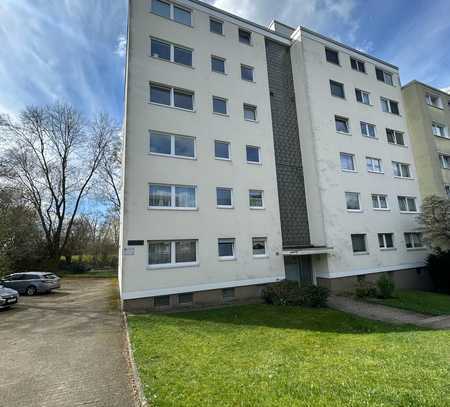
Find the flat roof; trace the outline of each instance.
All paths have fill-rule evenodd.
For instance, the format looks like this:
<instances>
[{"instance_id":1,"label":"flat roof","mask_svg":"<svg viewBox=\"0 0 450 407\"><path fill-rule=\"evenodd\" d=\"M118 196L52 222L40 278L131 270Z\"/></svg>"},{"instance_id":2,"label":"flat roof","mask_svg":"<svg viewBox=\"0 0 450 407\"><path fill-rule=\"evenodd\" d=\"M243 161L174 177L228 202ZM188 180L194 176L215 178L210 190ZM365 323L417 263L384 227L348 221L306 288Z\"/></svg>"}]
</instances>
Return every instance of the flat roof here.
<instances>
[{"instance_id":1,"label":"flat roof","mask_svg":"<svg viewBox=\"0 0 450 407\"><path fill-rule=\"evenodd\" d=\"M441 93L447 97L449 97L450 95L450 93L448 93L445 91L444 90L433 87L430 85L424 83L417 80L413 80L409 82L406 85L402 86L402 89L413 85L416 84L427 88L435 92Z\"/></svg>"}]
</instances>

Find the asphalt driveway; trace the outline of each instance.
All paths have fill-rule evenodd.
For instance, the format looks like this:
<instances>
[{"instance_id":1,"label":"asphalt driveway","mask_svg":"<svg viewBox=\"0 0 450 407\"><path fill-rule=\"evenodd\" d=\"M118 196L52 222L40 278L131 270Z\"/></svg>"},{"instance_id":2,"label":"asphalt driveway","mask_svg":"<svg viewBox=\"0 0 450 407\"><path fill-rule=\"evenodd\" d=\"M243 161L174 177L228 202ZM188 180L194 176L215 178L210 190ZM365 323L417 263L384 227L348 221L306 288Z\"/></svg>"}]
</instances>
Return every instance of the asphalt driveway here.
<instances>
[{"instance_id":1,"label":"asphalt driveway","mask_svg":"<svg viewBox=\"0 0 450 407\"><path fill-rule=\"evenodd\" d=\"M18 306L9 310L0 310L0 406L22 407L105 406L132 407L134 403L129 366L126 357L125 334L121 316L117 306L117 290L113 279L82 279L63 279L61 289L47 295L32 297L21 297Z\"/></svg>"}]
</instances>

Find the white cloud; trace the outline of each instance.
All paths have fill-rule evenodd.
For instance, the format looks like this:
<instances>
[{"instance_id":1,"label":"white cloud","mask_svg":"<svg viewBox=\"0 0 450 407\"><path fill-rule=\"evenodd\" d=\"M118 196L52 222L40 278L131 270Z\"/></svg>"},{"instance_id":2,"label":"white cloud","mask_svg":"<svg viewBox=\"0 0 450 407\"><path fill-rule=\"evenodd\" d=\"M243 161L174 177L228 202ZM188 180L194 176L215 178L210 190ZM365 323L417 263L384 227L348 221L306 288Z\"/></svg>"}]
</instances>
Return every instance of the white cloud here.
<instances>
[{"instance_id":1,"label":"white cloud","mask_svg":"<svg viewBox=\"0 0 450 407\"><path fill-rule=\"evenodd\" d=\"M441 88L442 91L447 93L450 94L450 86L442 89Z\"/></svg>"},{"instance_id":2,"label":"white cloud","mask_svg":"<svg viewBox=\"0 0 450 407\"><path fill-rule=\"evenodd\" d=\"M113 52L121 58L124 58L126 54L127 42L126 36L122 34L118 36L117 41L117 45L115 51Z\"/></svg>"}]
</instances>

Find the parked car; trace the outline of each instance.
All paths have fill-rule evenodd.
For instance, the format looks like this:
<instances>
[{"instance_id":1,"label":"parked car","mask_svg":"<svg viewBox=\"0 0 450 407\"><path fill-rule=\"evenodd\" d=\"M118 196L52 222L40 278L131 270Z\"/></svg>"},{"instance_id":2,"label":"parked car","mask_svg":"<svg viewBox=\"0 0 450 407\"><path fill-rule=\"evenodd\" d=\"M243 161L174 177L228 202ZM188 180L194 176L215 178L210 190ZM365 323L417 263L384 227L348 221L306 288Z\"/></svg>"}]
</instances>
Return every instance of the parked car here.
<instances>
[{"instance_id":1,"label":"parked car","mask_svg":"<svg viewBox=\"0 0 450 407\"><path fill-rule=\"evenodd\" d=\"M16 290L21 294L25 294L31 296L40 293L47 293L54 289L60 288L60 278L55 274L47 272L24 272L22 273L14 273L7 276L2 280L0 282L3 286Z\"/></svg>"},{"instance_id":2,"label":"parked car","mask_svg":"<svg viewBox=\"0 0 450 407\"><path fill-rule=\"evenodd\" d=\"M17 303L19 295L17 291L3 286L4 285L0 285L0 308L6 308L11 306Z\"/></svg>"}]
</instances>

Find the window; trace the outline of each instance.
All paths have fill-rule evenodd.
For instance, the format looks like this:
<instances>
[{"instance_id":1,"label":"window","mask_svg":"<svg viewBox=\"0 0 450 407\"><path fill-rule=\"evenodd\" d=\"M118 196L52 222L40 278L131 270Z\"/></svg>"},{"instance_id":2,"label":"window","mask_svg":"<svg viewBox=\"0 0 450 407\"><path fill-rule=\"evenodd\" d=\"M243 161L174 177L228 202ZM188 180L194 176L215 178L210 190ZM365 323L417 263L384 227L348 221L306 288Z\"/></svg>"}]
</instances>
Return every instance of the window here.
<instances>
[{"instance_id":1,"label":"window","mask_svg":"<svg viewBox=\"0 0 450 407\"><path fill-rule=\"evenodd\" d=\"M381 194L372 194L372 203L373 209L380 210L388 210L388 208L387 195Z\"/></svg>"},{"instance_id":2,"label":"window","mask_svg":"<svg viewBox=\"0 0 450 407\"><path fill-rule=\"evenodd\" d=\"M349 134L350 132L349 119L347 118L336 116L335 117L335 127L337 132Z\"/></svg>"},{"instance_id":3,"label":"window","mask_svg":"<svg viewBox=\"0 0 450 407\"><path fill-rule=\"evenodd\" d=\"M155 307L159 307L170 306L170 296L168 295L164 295L166 296L158 296L154 297L154 305Z\"/></svg>"},{"instance_id":4,"label":"window","mask_svg":"<svg viewBox=\"0 0 450 407\"><path fill-rule=\"evenodd\" d=\"M330 81L330 86L331 94L334 96L339 97L344 99L345 97L344 89L344 85L341 83L331 80Z\"/></svg>"},{"instance_id":5,"label":"window","mask_svg":"<svg viewBox=\"0 0 450 407\"><path fill-rule=\"evenodd\" d=\"M254 74L254 68L249 66L243 65L241 63L241 79L253 82L254 78L253 72Z\"/></svg>"},{"instance_id":6,"label":"window","mask_svg":"<svg viewBox=\"0 0 450 407\"><path fill-rule=\"evenodd\" d=\"M227 113L227 100L225 99L213 96L213 112L219 114L226 115Z\"/></svg>"},{"instance_id":7,"label":"window","mask_svg":"<svg viewBox=\"0 0 450 407\"><path fill-rule=\"evenodd\" d=\"M213 72L225 74L225 59L215 56L211 56L211 68Z\"/></svg>"},{"instance_id":8,"label":"window","mask_svg":"<svg viewBox=\"0 0 450 407\"><path fill-rule=\"evenodd\" d=\"M361 209L359 195L360 197L360 194L356 192L345 192L346 204L346 209L350 211L360 211Z\"/></svg>"},{"instance_id":9,"label":"window","mask_svg":"<svg viewBox=\"0 0 450 407\"><path fill-rule=\"evenodd\" d=\"M210 18L210 32L218 34L223 35L223 22L220 21L215 19Z\"/></svg>"},{"instance_id":10,"label":"window","mask_svg":"<svg viewBox=\"0 0 450 407\"><path fill-rule=\"evenodd\" d=\"M176 240L172 241L148 241L148 266L184 266L197 264L197 240Z\"/></svg>"},{"instance_id":11,"label":"window","mask_svg":"<svg viewBox=\"0 0 450 407\"><path fill-rule=\"evenodd\" d=\"M151 41L151 56L162 59L170 61L171 59L171 45L169 44L152 38Z\"/></svg>"},{"instance_id":12,"label":"window","mask_svg":"<svg viewBox=\"0 0 450 407\"><path fill-rule=\"evenodd\" d=\"M376 126L372 124L364 122L360 122L361 132L363 136L371 138L376 138Z\"/></svg>"},{"instance_id":13,"label":"window","mask_svg":"<svg viewBox=\"0 0 450 407\"><path fill-rule=\"evenodd\" d=\"M380 249L390 249L394 248L393 235L392 233L379 233L378 236L379 245Z\"/></svg>"},{"instance_id":14,"label":"window","mask_svg":"<svg viewBox=\"0 0 450 407\"><path fill-rule=\"evenodd\" d=\"M232 192L232 188L225 188L219 187L217 188L216 189L216 197L217 207L220 208L233 208Z\"/></svg>"},{"instance_id":15,"label":"window","mask_svg":"<svg viewBox=\"0 0 450 407\"><path fill-rule=\"evenodd\" d=\"M355 93L357 101L364 104L368 105L372 104L370 102L370 94L367 92L359 89L355 89Z\"/></svg>"},{"instance_id":16,"label":"window","mask_svg":"<svg viewBox=\"0 0 450 407\"><path fill-rule=\"evenodd\" d=\"M395 177L410 178L411 178L410 164L408 164L392 161L393 167L393 172Z\"/></svg>"},{"instance_id":17,"label":"window","mask_svg":"<svg viewBox=\"0 0 450 407\"><path fill-rule=\"evenodd\" d=\"M245 104L243 105L244 115L244 119L247 120L252 121L256 121L256 114L257 110L256 106Z\"/></svg>"},{"instance_id":18,"label":"window","mask_svg":"<svg viewBox=\"0 0 450 407\"><path fill-rule=\"evenodd\" d=\"M223 300L224 302L228 302L234 300L235 296L235 289L233 288L226 288L222 290Z\"/></svg>"},{"instance_id":19,"label":"window","mask_svg":"<svg viewBox=\"0 0 450 407\"><path fill-rule=\"evenodd\" d=\"M235 257L235 239L233 238L220 238L222 239L218 239L218 254L219 258L224 259L234 259Z\"/></svg>"},{"instance_id":20,"label":"window","mask_svg":"<svg viewBox=\"0 0 450 407\"><path fill-rule=\"evenodd\" d=\"M339 60L339 56L338 52L329 48L325 48L326 60L331 63L338 65L340 65Z\"/></svg>"},{"instance_id":21,"label":"window","mask_svg":"<svg viewBox=\"0 0 450 407\"><path fill-rule=\"evenodd\" d=\"M261 190L249 190L249 204L250 208L254 209L255 208L260 209L264 208L263 195L263 191Z\"/></svg>"},{"instance_id":22,"label":"window","mask_svg":"<svg viewBox=\"0 0 450 407\"><path fill-rule=\"evenodd\" d=\"M153 38L151 38L151 56L157 58L177 63L188 66L192 66L192 51L191 49L176 45Z\"/></svg>"},{"instance_id":23,"label":"window","mask_svg":"<svg viewBox=\"0 0 450 407\"><path fill-rule=\"evenodd\" d=\"M398 200L400 212L417 212L416 197L398 196Z\"/></svg>"},{"instance_id":24,"label":"window","mask_svg":"<svg viewBox=\"0 0 450 407\"><path fill-rule=\"evenodd\" d=\"M352 234L351 237L353 253L367 253L366 235L364 234Z\"/></svg>"},{"instance_id":25,"label":"window","mask_svg":"<svg viewBox=\"0 0 450 407\"><path fill-rule=\"evenodd\" d=\"M181 304L189 304L193 303L193 293L181 293L183 294L178 294L178 303Z\"/></svg>"},{"instance_id":26,"label":"window","mask_svg":"<svg viewBox=\"0 0 450 407\"><path fill-rule=\"evenodd\" d=\"M365 63L361 61L354 58L350 57L351 66L353 70L356 70L363 73L366 73L365 64Z\"/></svg>"},{"instance_id":27,"label":"window","mask_svg":"<svg viewBox=\"0 0 450 407\"><path fill-rule=\"evenodd\" d=\"M158 0L152 0L152 12L158 15L163 17L170 18L171 10L171 4Z\"/></svg>"},{"instance_id":28,"label":"window","mask_svg":"<svg viewBox=\"0 0 450 407\"><path fill-rule=\"evenodd\" d=\"M448 133L448 129L446 126L436 123L432 123L432 132L434 136L446 138L450 138Z\"/></svg>"},{"instance_id":29,"label":"window","mask_svg":"<svg viewBox=\"0 0 450 407\"><path fill-rule=\"evenodd\" d=\"M215 143L215 158L217 159L226 160L230 160L230 143L228 142L220 141L216 140Z\"/></svg>"},{"instance_id":30,"label":"window","mask_svg":"<svg viewBox=\"0 0 450 407\"><path fill-rule=\"evenodd\" d=\"M252 239L252 248L253 256L256 257L266 257L267 253L266 252L266 248L267 238L263 237L255 237L253 238Z\"/></svg>"},{"instance_id":31,"label":"window","mask_svg":"<svg viewBox=\"0 0 450 407\"><path fill-rule=\"evenodd\" d=\"M194 137L175 135L163 133L152 131L150 131L150 152L155 154L159 154L177 157L195 158L195 141Z\"/></svg>"},{"instance_id":32,"label":"window","mask_svg":"<svg viewBox=\"0 0 450 407\"><path fill-rule=\"evenodd\" d=\"M402 132L390 129L386 129L386 134L388 143L393 144L405 146L404 135Z\"/></svg>"},{"instance_id":33,"label":"window","mask_svg":"<svg viewBox=\"0 0 450 407\"><path fill-rule=\"evenodd\" d=\"M378 80L390 85L394 85L393 79L393 75L390 73L378 68L376 68L376 76Z\"/></svg>"},{"instance_id":34,"label":"window","mask_svg":"<svg viewBox=\"0 0 450 407\"><path fill-rule=\"evenodd\" d=\"M182 24L190 26L192 25L191 11L180 7L176 5L164 1L158 0L152 0L151 8L152 12L160 16L171 19Z\"/></svg>"},{"instance_id":35,"label":"window","mask_svg":"<svg viewBox=\"0 0 450 407\"><path fill-rule=\"evenodd\" d=\"M383 173L382 163L381 159L370 157L366 157L366 164L368 172L377 173Z\"/></svg>"},{"instance_id":36,"label":"window","mask_svg":"<svg viewBox=\"0 0 450 407\"><path fill-rule=\"evenodd\" d=\"M247 144L246 149L246 158L248 163L261 163L260 158L260 148L255 146L248 146Z\"/></svg>"},{"instance_id":37,"label":"window","mask_svg":"<svg viewBox=\"0 0 450 407\"><path fill-rule=\"evenodd\" d=\"M340 157L341 169L344 171L356 171L355 164L354 155L352 154L344 153L340 153Z\"/></svg>"},{"instance_id":38,"label":"window","mask_svg":"<svg viewBox=\"0 0 450 407\"><path fill-rule=\"evenodd\" d=\"M442 167L445 169L450 169L450 155L444 154L440 154L439 156L441 161Z\"/></svg>"},{"instance_id":39,"label":"window","mask_svg":"<svg viewBox=\"0 0 450 407\"><path fill-rule=\"evenodd\" d=\"M445 193L448 198L450 198L450 185L448 184L446 185L444 185Z\"/></svg>"},{"instance_id":40,"label":"window","mask_svg":"<svg viewBox=\"0 0 450 407\"><path fill-rule=\"evenodd\" d=\"M192 111L193 107L194 93L190 91L173 88L161 85L150 84L150 102L162 105L170 106Z\"/></svg>"},{"instance_id":41,"label":"window","mask_svg":"<svg viewBox=\"0 0 450 407\"><path fill-rule=\"evenodd\" d=\"M406 233L404 234L406 247L408 249L419 248L423 248L424 246L422 239L422 234L420 233Z\"/></svg>"},{"instance_id":42,"label":"window","mask_svg":"<svg viewBox=\"0 0 450 407\"><path fill-rule=\"evenodd\" d=\"M384 112L391 113L397 115L399 115L399 111L398 102L393 101L389 99L384 98L380 98L381 102L382 111Z\"/></svg>"},{"instance_id":43,"label":"window","mask_svg":"<svg viewBox=\"0 0 450 407\"><path fill-rule=\"evenodd\" d=\"M188 66L192 66L192 50L185 48L177 46L174 46L174 62Z\"/></svg>"},{"instance_id":44,"label":"window","mask_svg":"<svg viewBox=\"0 0 450 407\"><path fill-rule=\"evenodd\" d=\"M442 110L443 106L442 100L439 96L431 94L426 94L425 99L426 99L426 103L431 106L441 108Z\"/></svg>"},{"instance_id":45,"label":"window","mask_svg":"<svg viewBox=\"0 0 450 407\"><path fill-rule=\"evenodd\" d=\"M188 209L196 209L196 186L183 186L159 184L149 184L149 208L157 208Z\"/></svg>"},{"instance_id":46,"label":"window","mask_svg":"<svg viewBox=\"0 0 450 407\"><path fill-rule=\"evenodd\" d=\"M239 29L238 32L239 38L239 42L243 43L244 44L251 45L251 32L241 29Z\"/></svg>"}]
</instances>

